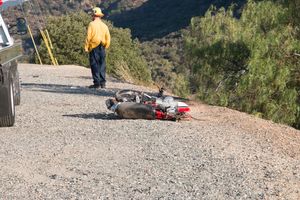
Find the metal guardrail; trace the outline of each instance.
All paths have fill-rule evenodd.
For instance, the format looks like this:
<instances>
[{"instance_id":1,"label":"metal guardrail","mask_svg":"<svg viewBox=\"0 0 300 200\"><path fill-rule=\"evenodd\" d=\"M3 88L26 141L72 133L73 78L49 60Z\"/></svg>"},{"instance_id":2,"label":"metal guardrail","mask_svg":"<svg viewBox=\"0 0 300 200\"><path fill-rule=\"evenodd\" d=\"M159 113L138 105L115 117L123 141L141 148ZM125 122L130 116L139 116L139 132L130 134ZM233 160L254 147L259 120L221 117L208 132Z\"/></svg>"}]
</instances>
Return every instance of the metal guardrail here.
<instances>
[{"instance_id":1,"label":"metal guardrail","mask_svg":"<svg viewBox=\"0 0 300 200\"><path fill-rule=\"evenodd\" d=\"M4 47L4 48L0 50L0 64L3 65L7 64L9 62L18 58L22 56L22 47L21 43L15 43L15 44L9 47Z\"/></svg>"}]
</instances>

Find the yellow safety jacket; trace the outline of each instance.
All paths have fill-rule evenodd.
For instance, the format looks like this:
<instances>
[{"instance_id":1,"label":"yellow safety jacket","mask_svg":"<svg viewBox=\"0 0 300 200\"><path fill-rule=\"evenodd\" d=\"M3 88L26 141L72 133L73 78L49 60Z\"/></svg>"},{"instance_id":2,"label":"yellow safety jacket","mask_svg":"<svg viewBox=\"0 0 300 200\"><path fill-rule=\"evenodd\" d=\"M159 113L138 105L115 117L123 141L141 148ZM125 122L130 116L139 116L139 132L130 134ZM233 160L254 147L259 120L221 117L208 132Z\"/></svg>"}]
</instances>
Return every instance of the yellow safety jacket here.
<instances>
[{"instance_id":1,"label":"yellow safety jacket","mask_svg":"<svg viewBox=\"0 0 300 200\"><path fill-rule=\"evenodd\" d=\"M106 48L108 48L110 45L110 39L111 41L109 30L106 24L103 23L101 19L95 19L94 21L90 22L89 27L88 25L87 35L85 43L85 51L88 52L95 48L101 44Z\"/></svg>"}]
</instances>

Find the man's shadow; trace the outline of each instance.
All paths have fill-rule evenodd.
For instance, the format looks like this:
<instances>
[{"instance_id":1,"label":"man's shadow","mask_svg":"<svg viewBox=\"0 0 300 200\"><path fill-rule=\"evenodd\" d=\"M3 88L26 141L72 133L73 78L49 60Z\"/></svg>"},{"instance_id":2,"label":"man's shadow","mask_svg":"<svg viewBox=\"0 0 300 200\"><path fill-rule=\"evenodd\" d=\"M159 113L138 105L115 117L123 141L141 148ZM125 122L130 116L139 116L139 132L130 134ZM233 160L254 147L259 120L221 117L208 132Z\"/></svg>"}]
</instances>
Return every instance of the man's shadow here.
<instances>
[{"instance_id":1,"label":"man's shadow","mask_svg":"<svg viewBox=\"0 0 300 200\"><path fill-rule=\"evenodd\" d=\"M70 117L77 118L88 119L92 119L109 120L120 120L121 118L113 113L86 113L82 114L77 114L63 115L63 117Z\"/></svg>"},{"instance_id":2,"label":"man's shadow","mask_svg":"<svg viewBox=\"0 0 300 200\"><path fill-rule=\"evenodd\" d=\"M107 97L114 97L116 91L121 90L117 88L110 88L98 90L80 86L65 85L59 84L49 84L29 83L22 83L21 85L23 89L24 88L31 90L43 92L52 93L70 94L79 95L91 95Z\"/></svg>"}]
</instances>

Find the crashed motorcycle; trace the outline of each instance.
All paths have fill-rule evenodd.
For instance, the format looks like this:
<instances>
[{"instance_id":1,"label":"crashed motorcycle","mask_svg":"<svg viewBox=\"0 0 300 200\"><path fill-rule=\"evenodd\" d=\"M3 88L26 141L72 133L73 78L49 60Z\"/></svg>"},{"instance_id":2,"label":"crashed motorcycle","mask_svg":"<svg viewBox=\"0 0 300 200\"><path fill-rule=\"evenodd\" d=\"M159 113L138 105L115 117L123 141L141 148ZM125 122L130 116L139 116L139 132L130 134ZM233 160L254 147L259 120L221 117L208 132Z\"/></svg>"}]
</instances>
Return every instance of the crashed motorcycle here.
<instances>
[{"instance_id":1,"label":"crashed motorcycle","mask_svg":"<svg viewBox=\"0 0 300 200\"><path fill-rule=\"evenodd\" d=\"M174 100L174 98L169 96L164 96L161 88L157 96L152 96L146 93L138 91L130 90L122 90L117 92L114 99L110 99L106 100L106 104L107 108L117 114L119 117L127 119L147 119L152 120L156 119L163 120L170 120L174 121L186 119L190 119L191 117L189 113L190 109L186 103Z\"/></svg>"}]
</instances>

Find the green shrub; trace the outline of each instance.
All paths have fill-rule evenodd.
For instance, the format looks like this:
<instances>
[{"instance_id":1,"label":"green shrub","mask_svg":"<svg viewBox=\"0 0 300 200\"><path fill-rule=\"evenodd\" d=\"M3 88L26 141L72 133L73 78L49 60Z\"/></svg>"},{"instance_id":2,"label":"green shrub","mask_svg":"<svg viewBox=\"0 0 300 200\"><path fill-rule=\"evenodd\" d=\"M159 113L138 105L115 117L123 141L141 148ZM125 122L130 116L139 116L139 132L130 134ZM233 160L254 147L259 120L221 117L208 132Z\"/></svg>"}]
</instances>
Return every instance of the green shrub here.
<instances>
[{"instance_id":1,"label":"green shrub","mask_svg":"<svg viewBox=\"0 0 300 200\"><path fill-rule=\"evenodd\" d=\"M184 56L182 50L183 43L183 39L181 36L181 32L177 32L171 34L166 37L154 40L150 42L143 42L141 46L142 52L147 61L149 68L150 66L153 81L157 84L164 87L170 91L174 93L183 97L187 97L189 94L189 80L187 75L188 71L184 63Z\"/></svg>"},{"instance_id":2,"label":"green shrub","mask_svg":"<svg viewBox=\"0 0 300 200\"><path fill-rule=\"evenodd\" d=\"M82 66L89 67L88 53L84 52L84 48L83 48L86 36L87 26L91 20L90 16L82 12L59 17L50 17L48 20L47 26L53 45L53 50L54 54L57 59L59 64L74 64ZM114 28L112 24L107 21L104 22L109 26L111 34L111 46L107 51L107 72L117 78L133 82L150 82L151 80L150 71L147 66L146 62L138 47L138 41L132 41L129 29ZM39 49L43 62L49 64L51 63L46 47L43 41L42 41Z\"/></svg>"},{"instance_id":3,"label":"green shrub","mask_svg":"<svg viewBox=\"0 0 300 200\"><path fill-rule=\"evenodd\" d=\"M289 11L282 6L270 1L257 2L249 1L243 11L240 19L234 18L231 9L228 10L211 8L202 19L198 17L192 19L189 31L185 37L186 45L186 53L191 66L193 75L191 83L195 85L196 91L200 99L212 104L227 106L240 110L255 114L260 113L261 116L275 121L292 125L299 126L299 75L297 79L294 73L299 71L299 58L294 53L300 51L300 44L295 35L295 30L289 23Z\"/></svg>"}]
</instances>

